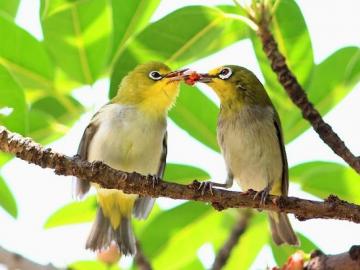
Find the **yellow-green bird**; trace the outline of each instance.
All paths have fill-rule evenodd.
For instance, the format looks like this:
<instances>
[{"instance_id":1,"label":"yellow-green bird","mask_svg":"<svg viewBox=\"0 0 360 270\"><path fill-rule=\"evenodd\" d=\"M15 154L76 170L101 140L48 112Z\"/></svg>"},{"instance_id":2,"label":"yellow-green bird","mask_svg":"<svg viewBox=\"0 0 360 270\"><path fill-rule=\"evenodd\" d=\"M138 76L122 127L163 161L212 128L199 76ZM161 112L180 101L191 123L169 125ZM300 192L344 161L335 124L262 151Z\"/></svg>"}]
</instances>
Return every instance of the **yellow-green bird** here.
<instances>
[{"instance_id":1,"label":"yellow-green bird","mask_svg":"<svg viewBox=\"0 0 360 270\"><path fill-rule=\"evenodd\" d=\"M168 110L174 103L178 94L183 71L172 71L164 63L150 62L137 67L122 80L116 96L96 113L85 130L78 149L80 157L89 161L101 161L114 168L128 172L135 171L144 175L152 175L162 178L166 164L167 144L166 118ZM132 228L131 221L132 213L136 218L144 219L148 216L153 206L155 199L149 197L132 194L126 194L121 191L113 189L104 189L99 186L95 185L97 191L98 207L96 218L86 244L86 248L96 251L106 249L114 241L123 255L132 255L136 252L135 239ZM76 178L75 192L77 197L82 197L90 188L90 183Z\"/></svg>"},{"instance_id":2,"label":"yellow-green bird","mask_svg":"<svg viewBox=\"0 0 360 270\"><path fill-rule=\"evenodd\" d=\"M210 183L215 186L231 187L234 178L244 191L251 189L258 191L257 195L262 197L260 202L264 203L269 193L276 195L288 195L288 167L280 121L278 114L273 105L262 84L252 72L241 66L227 65L215 69L206 74L201 74L200 81L209 85L219 97L221 103L217 129L217 137L228 172L226 184ZM273 241L279 245L285 243L291 245L300 245L298 240L285 213L269 212L269 217Z\"/></svg>"}]
</instances>

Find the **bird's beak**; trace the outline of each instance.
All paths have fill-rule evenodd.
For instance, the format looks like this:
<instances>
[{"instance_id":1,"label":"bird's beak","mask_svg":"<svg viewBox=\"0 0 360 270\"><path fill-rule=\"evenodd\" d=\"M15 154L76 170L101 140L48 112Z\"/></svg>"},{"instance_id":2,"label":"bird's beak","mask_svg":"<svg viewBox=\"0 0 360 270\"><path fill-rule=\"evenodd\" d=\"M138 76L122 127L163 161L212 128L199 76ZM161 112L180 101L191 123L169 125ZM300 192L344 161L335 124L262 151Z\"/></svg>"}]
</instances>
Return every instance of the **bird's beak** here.
<instances>
[{"instance_id":1,"label":"bird's beak","mask_svg":"<svg viewBox=\"0 0 360 270\"><path fill-rule=\"evenodd\" d=\"M208 73L201 73L199 74L200 78L198 80L199 82L206 83L210 83L214 80L212 79L216 76L211 75Z\"/></svg>"},{"instance_id":2,"label":"bird's beak","mask_svg":"<svg viewBox=\"0 0 360 270\"><path fill-rule=\"evenodd\" d=\"M207 73L198 73L194 71L187 71L184 75L184 82L189 85L193 85L198 82L207 83L208 83L212 82L212 78L216 77Z\"/></svg>"},{"instance_id":3,"label":"bird's beak","mask_svg":"<svg viewBox=\"0 0 360 270\"><path fill-rule=\"evenodd\" d=\"M181 81L184 77L185 76L185 72L188 71L188 68L184 69L183 69L170 72L165 75L164 78L168 78L169 80L169 82L177 81Z\"/></svg>"}]
</instances>

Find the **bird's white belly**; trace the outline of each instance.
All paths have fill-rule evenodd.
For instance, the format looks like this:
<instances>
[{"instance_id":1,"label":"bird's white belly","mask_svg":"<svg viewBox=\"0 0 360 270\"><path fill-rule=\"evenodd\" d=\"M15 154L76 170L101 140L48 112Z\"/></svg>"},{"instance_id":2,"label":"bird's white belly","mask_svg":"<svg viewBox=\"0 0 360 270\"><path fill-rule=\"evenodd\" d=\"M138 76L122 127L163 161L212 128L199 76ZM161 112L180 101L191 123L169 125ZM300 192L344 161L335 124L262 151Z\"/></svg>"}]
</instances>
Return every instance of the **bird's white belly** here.
<instances>
[{"instance_id":1,"label":"bird's white belly","mask_svg":"<svg viewBox=\"0 0 360 270\"><path fill-rule=\"evenodd\" d=\"M165 131L165 124L156 122L152 123L149 119L144 119L141 114L122 113L120 111L116 114L112 113L112 118L104 114L99 116L104 120L101 121L97 131L89 147L89 154L88 158L90 161L99 160L104 162L113 168L129 172L135 171L144 174L156 174L159 167L163 144L162 143ZM121 110L118 104L119 108L111 108Z\"/></svg>"},{"instance_id":2,"label":"bird's white belly","mask_svg":"<svg viewBox=\"0 0 360 270\"><path fill-rule=\"evenodd\" d=\"M265 118L261 121L245 121L246 125L240 120L236 123L229 124L222 127L223 139L218 134L218 139L221 146L225 161L228 168L232 173L235 179L243 191L250 189L258 191L262 190L270 184L270 187L275 181L280 182L282 171L282 159L281 152L275 128L272 119Z\"/></svg>"}]
</instances>

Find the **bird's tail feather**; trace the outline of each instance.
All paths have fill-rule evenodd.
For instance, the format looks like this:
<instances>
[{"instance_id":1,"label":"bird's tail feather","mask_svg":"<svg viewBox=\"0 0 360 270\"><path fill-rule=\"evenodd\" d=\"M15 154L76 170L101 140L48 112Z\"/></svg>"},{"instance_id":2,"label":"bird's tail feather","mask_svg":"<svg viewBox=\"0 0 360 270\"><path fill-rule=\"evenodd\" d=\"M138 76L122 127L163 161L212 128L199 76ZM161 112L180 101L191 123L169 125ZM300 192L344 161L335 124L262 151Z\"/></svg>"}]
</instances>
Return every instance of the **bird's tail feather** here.
<instances>
[{"instance_id":1,"label":"bird's tail feather","mask_svg":"<svg viewBox=\"0 0 360 270\"><path fill-rule=\"evenodd\" d=\"M130 219L128 218L123 217L121 220L120 228L118 228L119 232L117 235L117 242L121 252L125 255L134 255L136 252L136 243L134 234L132 228Z\"/></svg>"},{"instance_id":2,"label":"bird's tail feather","mask_svg":"<svg viewBox=\"0 0 360 270\"><path fill-rule=\"evenodd\" d=\"M106 217L105 217L101 208L102 207L98 207L96 219L93 225L89 236L86 243L86 248L95 251L103 250L109 247L112 241L116 243L119 248L120 252L125 255L134 255L136 251L135 237L133 233L130 219L122 216L120 224L115 230L111 225L110 220Z\"/></svg>"},{"instance_id":3,"label":"bird's tail feather","mask_svg":"<svg viewBox=\"0 0 360 270\"><path fill-rule=\"evenodd\" d=\"M146 219L151 211L155 202L155 199L147 196L142 196L144 197L139 197L135 202L134 206L133 211L134 216L139 219Z\"/></svg>"},{"instance_id":4,"label":"bird's tail feather","mask_svg":"<svg viewBox=\"0 0 360 270\"><path fill-rule=\"evenodd\" d=\"M86 180L81 180L77 178L74 178L73 183L73 197L76 199L82 199L89 190L90 188L90 182L89 182Z\"/></svg>"},{"instance_id":5,"label":"bird's tail feather","mask_svg":"<svg viewBox=\"0 0 360 270\"><path fill-rule=\"evenodd\" d=\"M299 246L299 241L294 231L293 230L289 220L286 213L270 212L269 213L269 218L273 241L278 245L285 244L283 243L295 246Z\"/></svg>"}]
</instances>

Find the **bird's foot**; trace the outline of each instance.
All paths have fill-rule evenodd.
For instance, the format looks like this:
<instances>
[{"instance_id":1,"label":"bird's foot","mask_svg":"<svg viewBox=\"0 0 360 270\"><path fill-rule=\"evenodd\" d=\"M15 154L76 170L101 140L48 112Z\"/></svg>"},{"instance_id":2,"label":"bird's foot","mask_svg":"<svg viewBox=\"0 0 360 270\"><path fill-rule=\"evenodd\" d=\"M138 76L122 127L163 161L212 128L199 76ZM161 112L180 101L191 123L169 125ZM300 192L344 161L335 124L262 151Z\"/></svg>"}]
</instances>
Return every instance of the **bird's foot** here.
<instances>
[{"instance_id":1,"label":"bird's foot","mask_svg":"<svg viewBox=\"0 0 360 270\"><path fill-rule=\"evenodd\" d=\"M212 194L210 195L214 195L213 191L213 187L218 187L227 188L227 184L216 183L209 181L199 182L195 180L192 184L198 191L201 191L201 195L204 195L207 190Z\"/></svg>"},{"instance_id":2,"label":"bird's foot","mask_svg":"<svg viewBox=\"0 0 360 270\"><path fill-rule=\"evenodd\" d=\"M252 189L248 189L248 190L243 192L245 196L246 195L250 195L248 196L254 195L255 196L257 192L258 191L256 191Z\"/></svg>"},{"instance_id":3,"label":"bird's foot","mask_svg":"<svg viewBox=\"0 0 360 270\"><path fill-rule=\"evenodd\" d=\"M213 195L213 187L215 183L208 181L203 181L205 182L200 182L198 187L197 190L201 192L202 197L208 189L211 195Z\"/></svg>"},{"instance_id":4,"label":"bird's foot","mask_svg":"<svg viewBox=\"0 0 360 270\"><path fill-rule=\"evenodd\" d=\"M153 188L161 182L161 178L157 177L159 176L153 175L148 175L147 178L153 183L151 184Z\"/></svg>"},{"instance_id":5,"label":"bird's foot","mask_svg":"<svg viewBox=\"0 0 360 270\"><path fill-rule=\"evenodd\" d=\"M260 206L265 205L267 199L269 195L270 189L270 187L267 187L262 190L257 192L256 193L253 198L254 200L258 198L259 196L260 198Z\"/></svg>"}]
</instances>

